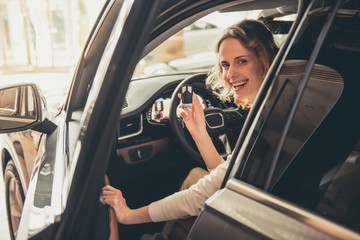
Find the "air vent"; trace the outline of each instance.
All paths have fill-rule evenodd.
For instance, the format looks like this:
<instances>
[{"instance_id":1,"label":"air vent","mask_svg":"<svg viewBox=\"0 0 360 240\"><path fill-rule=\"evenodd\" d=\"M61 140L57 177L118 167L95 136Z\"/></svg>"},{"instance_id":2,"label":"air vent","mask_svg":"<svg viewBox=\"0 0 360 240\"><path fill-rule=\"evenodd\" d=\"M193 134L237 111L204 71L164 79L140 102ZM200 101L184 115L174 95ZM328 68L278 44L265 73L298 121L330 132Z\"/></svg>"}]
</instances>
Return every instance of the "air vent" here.
<instances>
[{"instance_id":1,"label":"air vent","mask_svg":"<svg viewBox=\"0 0 360 240\"><path fill-rule=\"evenodd\" d=\"M120 140L134 136L139 135L142 131L143 128L142 123L142 115L136 115L136 116L129 118L121 119L120 122L120 131L119 135L118 140Z\"/></svg>"}]
</instances>

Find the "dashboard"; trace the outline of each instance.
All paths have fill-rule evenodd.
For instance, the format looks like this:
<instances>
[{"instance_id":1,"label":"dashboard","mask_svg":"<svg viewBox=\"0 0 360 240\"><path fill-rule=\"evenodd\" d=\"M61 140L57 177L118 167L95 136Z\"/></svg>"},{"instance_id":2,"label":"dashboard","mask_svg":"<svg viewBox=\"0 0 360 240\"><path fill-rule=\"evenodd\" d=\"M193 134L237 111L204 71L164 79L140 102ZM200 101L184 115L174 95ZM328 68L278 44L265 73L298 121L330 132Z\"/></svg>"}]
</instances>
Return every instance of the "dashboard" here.
<instances>
[{"instance_id":1,"label":"dashboard","mask_svg":"<svg viewBox=\"0 0 360 240\"><path fill-rule=\"evenodd\" d=\"M170 106L171 102L171 98L167 97L169 98L160 98L156 100L148 110L147 119L150 123L154 124L159 123L165 123L169 120ZM204 99L204 97L203 96L197 95L201 105L202 105L203 109L213 107L211 101L208 99ZM179 118L180 112L179 107L177 110L177 115Z\"/></svg>"},{"instance_id":2,"label":"dashboard","mask_svg":"<svg viewBox=\"0 0 360 240\"><path fill-rule=\"evenodd\" d=\"M124 158L126 163L131 164L145 161L153 157L157 152L166 147L172 142L172 135L170 126L169 115L171 99L173 92L179 83L192 74L180 74L154 77L136 80L131 80L120 118L119 127L117 131L117 154ZM205 86L205 81L206 73L203 80L192 84L195 93L204 109L207 108L218 108L225 109L229 107L214 96Z\"/></svg>"},{"instance_id":3,"label":"dashboard","mask_svg":"<svg viewBox=\"0 0 360 240\"><path fill-rule=\"evenodd\" d=\"M151 123L162 123L169 119L170 106L171 100L170 98L162 99L164 98L158 98L149 109L147 116L147 120Z\"/></svg>"}]
</instances>

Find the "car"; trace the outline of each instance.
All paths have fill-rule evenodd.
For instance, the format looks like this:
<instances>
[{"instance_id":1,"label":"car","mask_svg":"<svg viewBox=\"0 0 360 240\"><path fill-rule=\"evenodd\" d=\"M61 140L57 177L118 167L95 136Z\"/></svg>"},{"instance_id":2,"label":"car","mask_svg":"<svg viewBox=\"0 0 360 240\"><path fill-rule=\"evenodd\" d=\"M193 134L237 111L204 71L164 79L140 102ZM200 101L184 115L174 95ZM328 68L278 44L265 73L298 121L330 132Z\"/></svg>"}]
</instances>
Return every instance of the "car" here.
<instances>
[{"instance_id":1,"label":"car","mask_svg":"<svg viewBox=\"0 0 360 240\"><path fill-rule=\"evenodd\" d=\"M113 210L104 204L101 197L101 188L108 183L121 189L131 209L142 206L177 191L181 182L193 167L205 167L200 156L177 117L178 91L183 84L191 83L206 111L214 111L226 121L226 126L216 131L209 130L215 144L223 158L233 152L221 189L207 201L187 234L189 239L360 239L359 212L359 113L357 109L359 82L356 77L360 51L360 12L358 1L308 0L279 0L169 1L114 0L107 2L101 11L79 60L65 103L56 116L47 110L45 98L36 84L24 83L0 88L0 133L18 137L27 133L38 134L37 140L33 142L35 155L25 196L19 189L27 184L20 179L21 159L10 142L2 149L1 161L15 187L13 192L22 197L15 208L8 204L8 211L20 221L19 226L10 218L10 227L14 239L138 239L145 233L160 232L165 223L152 223L133 225L117 224ZM282 40L280 50L272 64L251 110L247 113L229 103L220 102L206 87L204 81L209 69L202 64L197 68L182 68L167 72L168 63L178 58L186 57L182 51L181 30L213 12L239 12L238 22L245 16L239 13L260 10L256 18L264 22ZM146 71L151 64L166 63L165 71Z\"/></svg>"},{"instance_id":2,"label":"car","mask_svg":"<svg viewBox=\"0 0 360 240\"><path fill-rule=\"evenodd\" d=\"M28 185L38 149L41 133L37 131L26 130L19 133L0 134L1 150L1 161L2 171L4 178L7 210L11 232L16 232L20 218L23 205ZM31 82L45 88L47 91L41 91L42 98L46 99L48 112L55 114L59 111L58 109L64 99L69 83L69 73L61 71L54 73L50 73L32 74L33 79L27 81L27 83ZM18 84L23 84L25 79L29 79L29 75L24 74L20 74L16 76L12 75L7 75L1 82L2 86ZM2 98L0 112L4 114L4 111L10 114L16 112L15 102L9 102L9 98ZM19 99L23 102L23 108L29 108L25 106L26 88L22 88L18 92L13 90L6 94L6 90L2 95L7 95L18 94ZM51 85L47 84L50 77L52 80Z\"/></svg>"}]
</instances>

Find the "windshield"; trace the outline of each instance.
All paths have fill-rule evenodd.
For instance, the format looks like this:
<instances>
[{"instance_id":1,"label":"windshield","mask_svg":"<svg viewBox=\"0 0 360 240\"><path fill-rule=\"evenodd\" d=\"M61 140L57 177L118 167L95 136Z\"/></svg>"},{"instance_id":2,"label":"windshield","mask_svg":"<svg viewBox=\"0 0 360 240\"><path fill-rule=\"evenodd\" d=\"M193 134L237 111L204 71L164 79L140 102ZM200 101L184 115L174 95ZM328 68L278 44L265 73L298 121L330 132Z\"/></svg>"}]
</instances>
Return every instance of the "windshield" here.
<instances>
[{"instance_id":1,"label":"windshield","mask_svg":"<svg viewBox=\"0 0 360 240\"><path fill-rule=\"evenodd\" d=\"M160 75L178 72L182 72L201 69L208 70L215 64L216 56L214 51L216 42L223 31L229 26L245 18L254 19L258 18L260 10L254 10L256 11L228 12L215 12L208 15L187 26L168 39L143 58L137 65L133 78L146 77L156 75Z\"/></svg>"}]
</instances>

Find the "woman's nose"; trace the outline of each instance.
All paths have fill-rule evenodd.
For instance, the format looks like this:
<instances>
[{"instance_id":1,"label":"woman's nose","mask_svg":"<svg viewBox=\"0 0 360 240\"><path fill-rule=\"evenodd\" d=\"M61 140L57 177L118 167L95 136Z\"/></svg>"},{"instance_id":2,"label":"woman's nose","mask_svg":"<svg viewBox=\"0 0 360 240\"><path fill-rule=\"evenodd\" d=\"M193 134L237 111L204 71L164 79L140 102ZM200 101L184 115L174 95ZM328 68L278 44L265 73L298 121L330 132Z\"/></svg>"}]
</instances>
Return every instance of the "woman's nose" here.
<instances>
[{"instance_id":1,"label":"woman's nose","mask_svg":"<svg viewBox=\"0 0 360 240\"><path fill-rule=\"evenodd\" d=\"M230 79L236 75L236 70L233 65L230 65L227 73L229 79Z\"/></svg>"}]
</instances>

